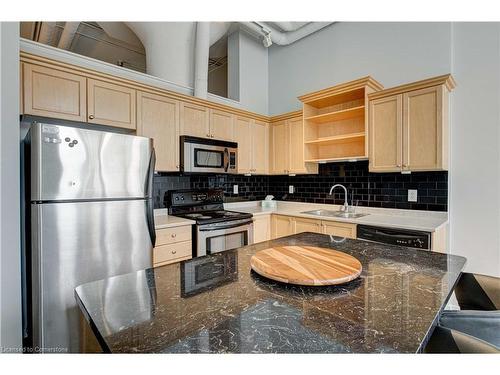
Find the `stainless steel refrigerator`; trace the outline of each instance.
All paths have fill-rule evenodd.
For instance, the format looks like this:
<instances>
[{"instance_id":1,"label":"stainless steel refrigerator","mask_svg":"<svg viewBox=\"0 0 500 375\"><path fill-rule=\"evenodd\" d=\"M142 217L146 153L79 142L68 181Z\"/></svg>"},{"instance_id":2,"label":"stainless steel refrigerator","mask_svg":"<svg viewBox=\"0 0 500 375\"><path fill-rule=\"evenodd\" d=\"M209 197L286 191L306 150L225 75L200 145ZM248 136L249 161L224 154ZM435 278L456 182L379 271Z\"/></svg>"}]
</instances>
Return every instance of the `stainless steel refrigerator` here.
<instances>
[{"instance_id":1,"label":"stainless steel refrigerator","mask_svg":"<svg viewBox=\"0 0 500 375\"><path fill-rule=\"evenodd\" d=\"M84 283L147 268L152 266L152 250L155 240L152 188L155 157L151 139L142 137L56 125L36 123L32 125L25 141L24 154L25 166L26 218L25 222L27 235L25 249L25 335L35 351L48 352L79 352L83 350L82 334L85 323L74 298L74 288Z\"/></svg>"}]
</instances>

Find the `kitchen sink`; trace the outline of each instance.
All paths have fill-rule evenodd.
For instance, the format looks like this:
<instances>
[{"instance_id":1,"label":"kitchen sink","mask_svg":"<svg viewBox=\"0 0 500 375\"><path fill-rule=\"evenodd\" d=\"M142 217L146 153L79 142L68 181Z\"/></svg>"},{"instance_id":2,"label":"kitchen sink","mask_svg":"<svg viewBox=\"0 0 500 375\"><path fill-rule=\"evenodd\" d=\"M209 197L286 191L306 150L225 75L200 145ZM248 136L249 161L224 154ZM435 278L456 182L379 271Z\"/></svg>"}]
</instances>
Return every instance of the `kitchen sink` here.
<instances>
[{"instance_id":1,"label":"kitchen sink","mask_svg":"<svg viewBox=\"0 0 500 375\"><path fill-rule=\"evenodd\" d=\"M320 210L316 210L301 212L302 214L306 214L319 216L328 217L350 218L358 218L363 217L368 215L370 214L354 213L347 213L342 211L338 211L319 209Z\"/></svg>"}]
</instances>

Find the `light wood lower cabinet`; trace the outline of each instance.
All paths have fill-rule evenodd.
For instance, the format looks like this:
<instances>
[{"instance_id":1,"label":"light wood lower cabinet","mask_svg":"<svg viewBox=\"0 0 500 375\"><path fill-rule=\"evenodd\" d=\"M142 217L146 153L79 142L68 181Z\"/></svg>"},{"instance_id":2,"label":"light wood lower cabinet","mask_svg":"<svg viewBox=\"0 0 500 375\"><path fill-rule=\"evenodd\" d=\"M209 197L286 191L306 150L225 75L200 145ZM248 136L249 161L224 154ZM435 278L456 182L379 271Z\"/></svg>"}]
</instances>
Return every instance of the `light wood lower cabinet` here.
<instances>
[{"instance_id":1,"label":"light wood lower cabinet","mask_svg":"<svg viewBox=\"0 0 500 375\"><path fill-rule=\"evenodd\" d=\"M271 219L270 215L265 215L261 216L255 216L253 219L253 239L254 243L257 243L269 240L271 239Z\"/></svg>"},{"instance_id":2,"label":"light wood lower cabinet","mask_svg":"<svg viewBox=\"0 0 500 375\"><path fill-rule=\"evenodd\" d=\"M180 262L180 261L192 258L192 229L191 225L185 225L176 227L160 229L156 229L156 244L153 250L153 267L161 266L172 263Z\"/></svg>"},{"instance_id":3,"label":"light wood lower cabinet","mask_svg":"<svg viewBox=\"0 0 500 375\"><path fill-rule=\"evenodd\" d=\"M137 96L137 135L153 138L156 157L156 161L155 170L163 172L179 171L179 135L180 131L179 112L179 102L164 96L138 91Z\"/></svg>"},{"instance_id":4,"label":"light wood lower cabinet","mask_svg":"<svg viewBox=\"0 0 500 375\"><path fill-rule=\"evenodd\" d=\"M23 113L31 115L50 117L66 120L78 121L83 122L87 121L87 105L86 90L87 78L82 76L40 66L23 63L23 80L22 84L23 98Z\"/></svg>"},{"instance_id":5,"label":"light wood lower cabinet","mask_svg":"<svg viewBox=\"0 0 500 375\"><path fill-rule=\"evenodd\" d=\"M347 238L355 239L357 234L356 228L356 224L332 221L289 216L281 215L272 215L271 223L273 239L303 232L309 232L327 234Z\"/></svg>"},{"instance_id":6,"label":"light wood lower cabinet","mask_svg":"<svg viewBox=\"0 0 500 375\"><path fill-rule=\"evenodd\" d=\"M322 221L322 233L335 236L354 239L357 237L356 224L346 223L342 222L328 221Z\"/></svg>"},{"instance_id":7,"label":"light wood lower cabinet","mask_svg":"<svg viewBox=\"0 0 500 375\"><path fill-rule=\"evenodd\" d=\"M307 232L322 233L322 229L321 220L309 219L297 217L295 219L294 217L295 223L295 234L305 232Z\"/></svg>"},{"instance_id":8,"label":"light wood lower cabinet","mask_svg":"<svg viewBox=\"0 0 500 375\"><path fill-rule=\"evenodd\" d=\"M276 215L272 215L271 222L271 234L273 239L274 239L291 235L295 233L295 223L294 218L290 216Z\"/></svg>"}]
</instances>

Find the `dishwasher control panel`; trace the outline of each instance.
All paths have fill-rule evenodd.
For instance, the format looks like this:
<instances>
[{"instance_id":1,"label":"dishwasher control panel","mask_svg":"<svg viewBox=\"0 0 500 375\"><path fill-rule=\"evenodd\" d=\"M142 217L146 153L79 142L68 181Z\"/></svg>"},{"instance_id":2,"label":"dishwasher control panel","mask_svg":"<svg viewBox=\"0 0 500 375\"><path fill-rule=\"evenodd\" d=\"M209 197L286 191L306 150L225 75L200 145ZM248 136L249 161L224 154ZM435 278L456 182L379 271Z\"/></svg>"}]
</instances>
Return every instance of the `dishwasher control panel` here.
<instances>
[{"instance_id":1,"label":"dishwasher control panel","mask_svg":"<svg viewBox=\"0 0 500 375\"><path fill-rule=\"evenodd\" d=\"M393 228L388 228L362 225L358 225L357 230L357 239L367 240L375 242L401 246L427 250L431 250L431 233L427 232L410 230Z\"/></svg>"}]
</instances>

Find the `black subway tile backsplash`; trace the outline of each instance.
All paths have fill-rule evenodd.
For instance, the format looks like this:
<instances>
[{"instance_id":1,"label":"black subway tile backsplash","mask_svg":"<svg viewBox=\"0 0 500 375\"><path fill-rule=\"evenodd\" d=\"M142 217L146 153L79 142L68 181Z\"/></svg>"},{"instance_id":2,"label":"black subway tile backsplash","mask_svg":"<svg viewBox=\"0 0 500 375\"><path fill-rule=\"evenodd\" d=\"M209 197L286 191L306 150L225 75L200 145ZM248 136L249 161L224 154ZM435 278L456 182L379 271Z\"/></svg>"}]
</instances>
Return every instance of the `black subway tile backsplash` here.
<instances>
[{"instance_id":1,"label":"black subway tile backsplash","mask_svg":"<svg viewBox=\"0 0 500 375\"><path fill-rule=\"evenodd\" d=\"M275 195L276 199L315 203L344 204L344 193L342 189L336 189L332 197L328 195L330 187L337 183L345 185L349 193L349 203L358 201L359 206L409 209L447 211L448 185L448 175L447 171L429 172L417 172L409 174L391 173L369 173L367 160L362 162L321 164L318 175L276 176L208 175L202 174L184 175L174 174L158 175L154 177L154 200L156 208L164 207L163 200L164 193L171 189L210 188L223 188L227 201L236 200L260 200L269 194ZM407 202L408 189L417 189L418 202ZM295 189L294 194L288 194L288 185L293 185ZM239 194L233 194L233 184L238 184Z\"/></svg>"}]
</instances>

